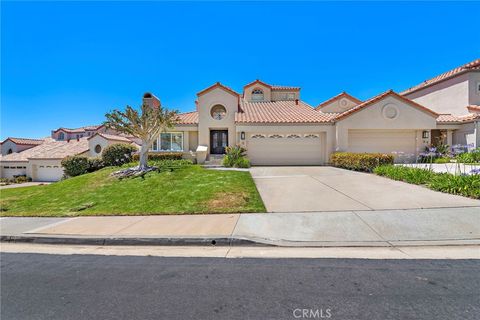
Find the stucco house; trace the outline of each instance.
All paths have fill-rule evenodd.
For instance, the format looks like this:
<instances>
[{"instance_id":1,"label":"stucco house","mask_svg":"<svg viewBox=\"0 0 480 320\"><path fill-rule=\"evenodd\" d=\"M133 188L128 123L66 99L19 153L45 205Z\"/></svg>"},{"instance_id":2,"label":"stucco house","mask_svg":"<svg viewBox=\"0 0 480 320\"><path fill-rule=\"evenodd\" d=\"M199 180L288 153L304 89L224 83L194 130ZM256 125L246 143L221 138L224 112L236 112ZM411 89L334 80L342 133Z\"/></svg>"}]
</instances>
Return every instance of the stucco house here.
<instances>
[{"instance_id":1,"label":"stucco house","mask_svg":"<svg viewBox=\"0 0 480 320\"><path fill-rule=\"evenodd\" d=\"M32 148L41 144L44 142L44 139L17 138L12 137L9 137L0 143L1 149L1 155L5 155L18 152L21 152L28 149Z\"/></svg>"},{"instance_id":2,"label":"stucco house","mask_svg":"<svg viewBox=\"0 0 480 320\"><path fill-rule=\"evenodd\" d=\"M480 59L471 62L448 71L423 82L402 92L403 96L427 107L442 115L438 120L438 128L431 133L435 140L440 139L450 146L455 144L468 145L472 147L480 146Z\"/></svg>"}]
</instances>

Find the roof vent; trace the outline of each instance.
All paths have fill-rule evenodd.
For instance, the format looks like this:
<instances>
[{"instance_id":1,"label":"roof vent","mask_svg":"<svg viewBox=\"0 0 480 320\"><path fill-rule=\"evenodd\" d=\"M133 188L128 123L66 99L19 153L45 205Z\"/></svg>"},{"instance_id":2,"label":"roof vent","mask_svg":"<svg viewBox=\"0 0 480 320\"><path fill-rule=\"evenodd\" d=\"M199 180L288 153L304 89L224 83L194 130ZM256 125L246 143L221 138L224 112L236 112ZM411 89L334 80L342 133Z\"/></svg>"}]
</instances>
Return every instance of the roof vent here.
<instances>
[{"instance_id":1,"label":"roof vent","mask_svg":"<svg viewBox=\"0 0 480 320\"><path fill-rule=\"evenodd\" d=\"M295 104L298 105L299 105L299 99L295 99Z\"/></svg>"}]
</instances>

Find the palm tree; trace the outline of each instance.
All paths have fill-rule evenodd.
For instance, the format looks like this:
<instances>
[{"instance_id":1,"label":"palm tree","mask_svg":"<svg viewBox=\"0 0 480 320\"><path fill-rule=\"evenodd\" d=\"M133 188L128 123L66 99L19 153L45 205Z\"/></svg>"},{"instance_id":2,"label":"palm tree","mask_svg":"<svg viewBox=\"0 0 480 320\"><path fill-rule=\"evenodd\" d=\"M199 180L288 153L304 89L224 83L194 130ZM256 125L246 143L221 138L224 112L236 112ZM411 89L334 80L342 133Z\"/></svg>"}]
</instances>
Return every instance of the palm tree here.
<instances>
[{"instance_id":1,"label":"palm tree","mask_svg":"<svg viewBox=\"0 0 480 320\"><path fill-rule=\"evenodd\" d=\"M148 151L153 143L158 137L160 133L172 128L178 119L178 111L174 110L170 110L162 107L160 103L156 106L152 106L143 102L141 108L141 112L127 105L124 111L115 110L105 115L107 120L105 122L106 127L141 139L142 143L140 150L139 167L129 169L130 173L133 169L138 173L148 171L152 168L148 166Z\"/></svg>"}]
</instances>

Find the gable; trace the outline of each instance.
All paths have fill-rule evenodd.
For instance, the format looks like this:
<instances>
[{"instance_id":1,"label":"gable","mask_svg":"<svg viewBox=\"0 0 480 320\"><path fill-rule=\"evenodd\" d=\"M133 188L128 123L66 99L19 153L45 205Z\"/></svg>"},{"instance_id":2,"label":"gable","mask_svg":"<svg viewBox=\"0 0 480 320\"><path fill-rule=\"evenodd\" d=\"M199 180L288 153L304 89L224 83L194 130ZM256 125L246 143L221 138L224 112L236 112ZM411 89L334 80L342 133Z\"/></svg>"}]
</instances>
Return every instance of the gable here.
<instances>
[{"instance_id":1,"label":"gable","mask_svg":"<svg viewBox=\"0 0 480 320\"><path fill-rule=\"evenodd\" d=\"M432 111L397 95L397 94L388 92L341 114L337 118L337 123L342 126L348 126L349 128L368 129L432 129L436 128L436 119L438 115Z\"/></svg>"},{"instance_id":2,"label":"gable","mask_svg":"<svg viewBox=\"0 0 480 320\"><path fill-rule=\"evenodd\" d=\"M362 103L362 101L352 96L345 92L343 92L338 95L333 97L322 103L317 106L316 109L326 113L341 113L346 111Z\"/></svg>"}]
</instances>

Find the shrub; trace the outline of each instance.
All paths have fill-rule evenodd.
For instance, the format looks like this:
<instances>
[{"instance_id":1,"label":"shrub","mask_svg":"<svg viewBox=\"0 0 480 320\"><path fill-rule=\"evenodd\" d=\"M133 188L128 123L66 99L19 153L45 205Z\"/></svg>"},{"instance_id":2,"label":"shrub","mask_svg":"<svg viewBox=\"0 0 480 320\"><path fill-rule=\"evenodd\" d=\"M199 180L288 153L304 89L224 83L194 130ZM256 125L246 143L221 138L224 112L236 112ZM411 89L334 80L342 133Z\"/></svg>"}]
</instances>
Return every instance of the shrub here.
<instances>
[{"instance_id":1,"label":"shrub","mask_svg":"<svg viewBox=\"0 0 480 320\"><path fill-rule=\"evenodd\" d=\"M183 152L172 152L150 153L149 151L148 156L148 160L156 161L167 160L181 160L183 156ZM133 157L133 161L139 161L139 154L134 154Z\"/></svg>"},{"instance_id":2,"label":"shrub","mask_svg":"<svg viewBox=\"0 0 480 320\"><path fill-rule=\"evenodd\" d=\"M113 144L108 146L103 150L102 155L102 159L105 166L120 166L124 164L132 162L133 157L133 153L137 151L137 148L132 145L128 144L124 144L120 143L121 144Z\"/></svg>"},{"instance_id":3,"label":"shrub","mask_svg":"<svg viewBox=\"0 0 480 320\"><path fill-rule=\"evenodd\" d=\"M27 182L31 182L32 180L31 178L24 175L20 175L22 176L15 176L13 180L14 183L18 183L18 184Z\"/></svg>"},{"instance_id":4,"label":"shrub","mask_svg":"<svg viewBox=\"0 0 480 320\"><path fill-rule=\"evenodd\" d=\"M66 176L72 177L80 175L87 173L90 167L89 162L87 157L83 156L69 156L62 160L61 164L64 169L64 172Z\"/></svg>"},{"instance_id":5,"label":"shrub","mask_svg":"<svg viewBox=\"0 0 480 320\"><path fill-rule=\"evenodd\" d=\"M103 160L100 158L88 158L89 164L88 172L93 172L101 169L105 167Z\"/></svg>"},{"instance_id":6,"label":"shrub","mask_svg":"<svg viewBox=\"0 0 480 320\"><path fill-rule=\"evenodd\" d=\"M462 153L456 156L457 161L461 162L462 163L479 163L480 161L480 148L477 148L470 152L468 152Z\"/></svg>"},{"instance_id":7,"label":"shrub","mask_svg":"<svg viewBox=\"0 0 480 320\"><path fill-rule=\"evenodd\" d=\"M373 172L378 175L383 176L390 178L394 180L402 181L414 184L420 185L424 185L428 183L432 178L435 173L433 171L424 169L401 166L387 165L383 165L375 168Z\"/></svg>"},{"instance_id":8,"label":"shrub","mask_svg":"<svg viewBox=\"0 0 480 320\"><path fill-rule=\"evenodd\" d=\"M62 160L61 165L63 166L65 175L69 177L72 177L96 171L104 167L103 161L98 158L89 158L85 156L69 156Z\"/></svg>"},{"instance_id":9,"label":"shrub","mask_svg":"<svg viewBox=\"0 0 480 320\"><path fill-rule=\"evenodd\" d=\"M433 161L434 163L439 164L450 163L450 160L452 159L445 157L440 157L442 158L438 158Z\"/></svg>"},{"instance_id":10,"label":"shrub","mask_svg":"<svg viewBox=\"0 0 480 320\"><path fill-rule=\"evenodd\" d=\"M331 159L331 163L333 166L347 169L352 170L359 171L372 172L375 167L382 165L389 164L393 164L394 160L394 156L389 154L371 153L356 153L342 152L332 153Z\"/></svg>"},{"instance_id":11,"label":"shrub","mask_svg":"<svg viewBox=\"0 0 480 320\"><path fill-rule=\"evenodd\" d=\"M476 174L470 175L454 175L447 173L436 173L430 170L400 166L386 165L375 168L374 173L383 176L396 180L402 181L414 184L424 185L429 188L438 191L480 199L480 175Z\"/></svg>"},{"instance_id":12,"label":"shrub","mask_svg":"<svg viewBox=\"0 0 480 320\"><path fill-rule=\"evenodd\" d=\"M246 157L246 149L240 146L235 146L231 147L226 147L226 154L224 157L223 161L223 165L226 167L231 167L246 168L250 167L250 162Z\"/></svg>"}]
</instances>

